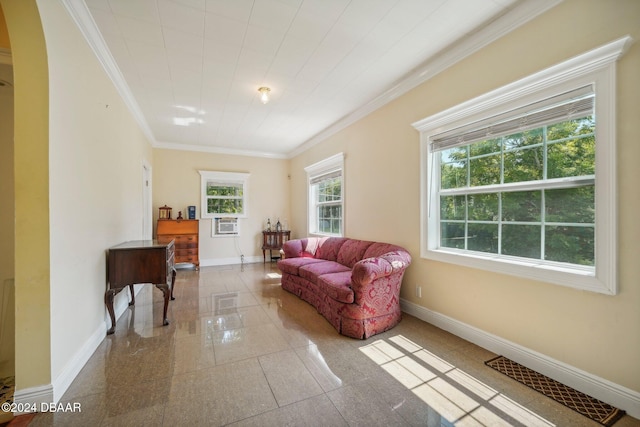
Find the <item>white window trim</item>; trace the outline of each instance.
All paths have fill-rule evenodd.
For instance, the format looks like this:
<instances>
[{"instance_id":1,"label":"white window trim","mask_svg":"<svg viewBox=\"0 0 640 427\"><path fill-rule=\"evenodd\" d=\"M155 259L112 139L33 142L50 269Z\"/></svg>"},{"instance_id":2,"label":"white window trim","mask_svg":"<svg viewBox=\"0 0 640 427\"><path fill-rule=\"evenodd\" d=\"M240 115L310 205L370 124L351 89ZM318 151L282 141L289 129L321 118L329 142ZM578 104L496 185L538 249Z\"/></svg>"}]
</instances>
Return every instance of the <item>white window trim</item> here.
<instances>
[{"instance_id":1,"label":"white window trim","mask_svg":"<svg viewBox=\"0 0 640 427\"><path fill-rule=\"evenodd\" d=\"M250 173L219 172L217 171L204 171L200 170L199 172L201 176L201 218L220 218L224 217L245 218L248 216L248 184ZM233 213L229 214L215 213L207 213L207 196L206 194L207 182L212 180L223 183L238 184L243 184L243 214Z\"/></svg>"},{"instance_id":2,"label":"white window trim","mask_svg":"<svg viewBox=\"0 0 640 427\"><path fill-rule=\"evenodd\" d=\"M451 263L610 295L617 294L617 237L616 138L615 101L616 91L616 62L624 53L633 40L627 36L510 84L419 121L412 125L420 132L421 157L421 258ZM495 255L463 252L439 247L438 221L431 218L440 214L429 203L432 196L430 169L433 161L429 146L430 137L452 129L524 106L545 98L589 84L594 84L596 95L595 113L597 118L596 133L596 239L595 268L570 267L521 258L513 259L502 257L498 260Z\"/></svg>"},{"instance_id":3,"label":"white window trim","mask_svg":"<svg viewBox=\"0 0 640 427\"><path fill-rule=\"evenodd\" d=\"M342 224L339 236L344 236L345 230L345 182L344 159L344 153L341 152L330 157L304 168L307 174L307 228L309 236L337 236L334 234L318 233L314 226L315 222L312 220L315 208L315 204L311 196L311 180L316 177L337 170L341 170L342 175L341 184Z\"/></svg>"}]
</instances>

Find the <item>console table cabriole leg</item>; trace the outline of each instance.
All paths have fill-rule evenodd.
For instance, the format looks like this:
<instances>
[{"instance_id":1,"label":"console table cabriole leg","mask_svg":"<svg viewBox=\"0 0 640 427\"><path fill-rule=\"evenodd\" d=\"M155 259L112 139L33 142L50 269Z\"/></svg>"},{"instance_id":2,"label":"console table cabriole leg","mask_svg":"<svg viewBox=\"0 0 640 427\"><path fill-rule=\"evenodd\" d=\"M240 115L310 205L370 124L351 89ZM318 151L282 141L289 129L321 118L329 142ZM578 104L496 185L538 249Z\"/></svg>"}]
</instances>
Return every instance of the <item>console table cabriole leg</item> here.
<instances>
[{"instance_id":1,"label":"console table cabriole leg","mask_svg":"<svg viewBox=\"0 0 640 427\"><path fill-rule=\"evenodd\" d=\"M170 269L172 270L171 275L171 300L175 300L174 294L175 280L177 272L177 271L174 266Z\"/></svg>"},{"instance_id":2,"label":"console table cabriole leg","mask_svg":"<svg viewBox=\"0 0 640 427\"><path fill-rule=\"evenodd\" d=\"M116 292L115 290L110 289L105 292L104 300L105 298L105 304L107 307L111 322L112 325L110 329L107 330L107 335L113 334L115 331L115 315L113 305L113 303Z\"/></svg>"},{"instance_id":3,"label":"console table cabriole leg","mask_svg":"<svg viewBox=\"0 0 640 427\"><path fill-rule=\"evenodd\" d=\"M169 322L167 316L168 304L170 299L171 291L168 284L166 283L162 283L164 284L156 284L155 286L163 292L164 296L163 322L164 327L165 326L169 324Z\"/></svg>"}]
</instances>

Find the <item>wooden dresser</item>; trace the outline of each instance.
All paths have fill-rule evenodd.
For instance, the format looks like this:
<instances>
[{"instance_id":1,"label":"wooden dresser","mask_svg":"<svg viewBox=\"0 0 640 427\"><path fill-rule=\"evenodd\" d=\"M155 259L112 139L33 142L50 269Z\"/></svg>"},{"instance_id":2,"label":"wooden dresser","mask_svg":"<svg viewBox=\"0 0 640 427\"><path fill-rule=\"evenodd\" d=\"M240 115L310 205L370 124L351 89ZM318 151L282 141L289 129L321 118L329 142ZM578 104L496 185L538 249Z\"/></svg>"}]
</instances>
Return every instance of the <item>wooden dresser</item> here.
<instances>
[{"instance_id":1,"label":"wooden dresser","mask_svg":"<svg viewBox=\"0 0 640 427\"><path fill-rule=\"evenodd\" d=\"M161 243L166 243L172 240L175 242L175 263L193 263L198 270L199 266L199 246L198 242L199 236L199 221L183 219L179 220L163 219L159 219L157 223L157 241Z\"/></svg>"}]
</instances>

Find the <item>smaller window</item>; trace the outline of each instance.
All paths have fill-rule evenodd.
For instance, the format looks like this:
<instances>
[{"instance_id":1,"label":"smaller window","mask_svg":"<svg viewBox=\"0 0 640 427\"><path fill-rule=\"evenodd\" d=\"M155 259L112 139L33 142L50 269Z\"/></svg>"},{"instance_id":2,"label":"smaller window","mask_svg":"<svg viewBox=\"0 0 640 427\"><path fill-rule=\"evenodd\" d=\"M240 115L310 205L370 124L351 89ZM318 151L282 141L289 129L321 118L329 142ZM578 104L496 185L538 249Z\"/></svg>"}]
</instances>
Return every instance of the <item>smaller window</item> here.
<instances>
[{"instance_id":1,"label":"smaller window","mask_svg":"<svg viewBox=\"0 0 640 427\"><path fill-rule=\"evenodd\" d=\"M247 217L247 206L248 184L249 174L245 173L213 172L214 171L199 171L201 178L201 218L239 217Z\"/></svg>"},{"instance_id":2,"label":"smaller window","mask_svg":"<svg viewBox=\"0 0 640 427\"><path fill-rule=\"evenodd\" d=\"M343 171L344 167L343 154L341 153L305 168L308 178L308 198L309 202L308 217L308 228L309 234L315 234L333 236L342 236L344 231L344 178Z\"/></svg>"}]
</instances>

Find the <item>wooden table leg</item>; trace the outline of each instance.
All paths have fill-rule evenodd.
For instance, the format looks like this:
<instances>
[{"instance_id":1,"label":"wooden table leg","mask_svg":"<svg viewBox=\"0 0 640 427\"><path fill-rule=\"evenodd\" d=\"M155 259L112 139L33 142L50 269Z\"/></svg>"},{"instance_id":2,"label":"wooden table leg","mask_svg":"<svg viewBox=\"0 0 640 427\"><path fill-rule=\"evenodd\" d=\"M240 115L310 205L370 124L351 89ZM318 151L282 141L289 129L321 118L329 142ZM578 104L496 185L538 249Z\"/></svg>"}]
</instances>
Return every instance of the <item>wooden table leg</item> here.
<instances>
[{"instance_id":1,"label":"wooden table leg","mask_svg":"<svg viewBox=\"0 0 640 427\"><path fill-rule=\"evenodd\" d=\"M164 296L163 322L163 325L168 325L169 323L167 316L168 305L171 293L171 289L170 291L169 286L166 282L162 284L156 284L155 286L163 292Z\"/></svg>"},{"instance_id":2,"label":"wooden table leg","mask_svg":"<svg viewBox=\"0 0 640 427\"><path fill-rule=\"evenodd\" d=\"M129 306L131 306L135 304L135 298L134 289L134 285L132 284L130 285L129 285L131 297L131 301L129 302Z\"/></svg>"},{"instance_id":3,"label":"wooden table leg","mask_svg":"<svg viewBox=\"0 0 640 427\"><path fill-rule=\"evenodd\" d=\"M107 307L108 312L110 316L112 326L107 331L107 335L113 334L115 331L115 315L113 305L114 297L116 293L116 290L110 289L105 292L104 300Z\"/></svg>"},{"instance_id":4,"label":"wooden table leg","mask_svg":"<svg viewBox=\"0 0 640 427\"><path fill-rule=\"evenodd\" d=\"M177 272L176 268L172 266L171 270L172 270L171 289L171 300L175 300L175 298L173 294L174 292L175 280Z\"/></svg>"}]
</instances>

